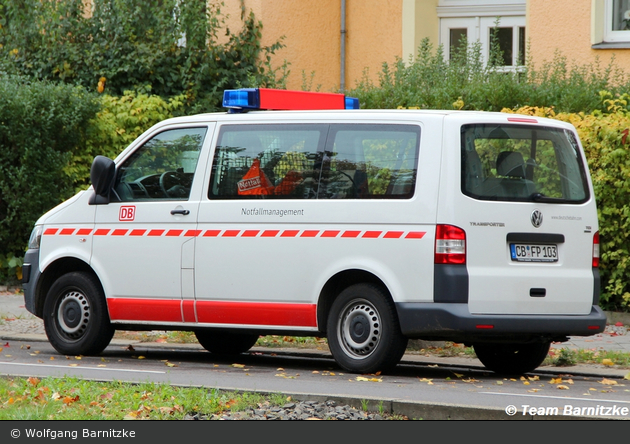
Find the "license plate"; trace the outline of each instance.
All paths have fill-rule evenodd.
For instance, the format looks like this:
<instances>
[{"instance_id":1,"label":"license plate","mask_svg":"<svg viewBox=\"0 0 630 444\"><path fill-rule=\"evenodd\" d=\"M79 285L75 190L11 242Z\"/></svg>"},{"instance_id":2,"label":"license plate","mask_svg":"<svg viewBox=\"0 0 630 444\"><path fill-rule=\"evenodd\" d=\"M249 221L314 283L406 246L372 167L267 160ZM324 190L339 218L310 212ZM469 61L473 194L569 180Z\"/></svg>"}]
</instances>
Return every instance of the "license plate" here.
<instances>
[{"instance_id":1,"label":"license plate","mask_svg":"<svg viewBox=\"0 0 630 444\"><path fill-rule=\"evenodd\" d=\"M511 258L514 261L529 262L558 262L558 256L557 245L553 244L514 244L510 244Z\"/></svg>"}]
</instances>

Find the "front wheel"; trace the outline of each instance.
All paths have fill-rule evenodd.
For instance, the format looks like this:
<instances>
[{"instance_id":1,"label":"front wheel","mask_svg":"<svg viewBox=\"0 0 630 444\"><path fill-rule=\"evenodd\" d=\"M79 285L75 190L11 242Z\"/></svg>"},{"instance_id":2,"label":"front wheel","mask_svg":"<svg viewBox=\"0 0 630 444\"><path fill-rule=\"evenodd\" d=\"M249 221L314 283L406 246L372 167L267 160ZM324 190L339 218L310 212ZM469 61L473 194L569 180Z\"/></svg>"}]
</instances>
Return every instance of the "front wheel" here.
<instances>
[{"instance_id":1,"label":"front wheel","mask_svg":"<svg viewBox=\"0 0 630 444\"><path fill-rule=\"evenodd\" d=\"M208 351L214 354L221 355L232 355L247 352L257 341L260 335L248 333L237 333L214 331L200 331L195 332L198 342Z\"/></svg>"},{"instance_id":2,"label":"front wheel","mask_svg":"<svg viewBox=\"0 0 630 444\"><path fill-rule=\"evenodd\" d=\"M355 284L342 291L332 305L329 315L327 329L328 343L332 354L338 364L347 371L361 373L373 373L379 371L386 371L396 366L405 352L408 340L401 333L399 324L394 304L382 288L371 284Z\"/></svg>"},{"instance_id":3,"label":"front wheel","mask_svg":"<svg viewBox=\"0 0 630 444\"><path fill-rule=\"evenodd\" d=\"M52 346L60 353L70 355L91 355L101 353L109 344L115 331L109 320L104 294L100 285L93 275L83 272L72 272L62 276L55 281L48 292L44 305L44 323L45 331Z\"/></svg>"},{"instance_id":4,"label":"front wheel","mask_svg":"<svg viewBox=\"0 0 630 444\"><path fill-rule=\"evenodd\" d=\"M500 374L513 375L517 375L532 371L542 364L548 353L550 348L550 342L545 342L541 343L514 344L488 343L480 343L473 346L478 359L483 363L486 368Z\"/></svg>"}]
</instances>

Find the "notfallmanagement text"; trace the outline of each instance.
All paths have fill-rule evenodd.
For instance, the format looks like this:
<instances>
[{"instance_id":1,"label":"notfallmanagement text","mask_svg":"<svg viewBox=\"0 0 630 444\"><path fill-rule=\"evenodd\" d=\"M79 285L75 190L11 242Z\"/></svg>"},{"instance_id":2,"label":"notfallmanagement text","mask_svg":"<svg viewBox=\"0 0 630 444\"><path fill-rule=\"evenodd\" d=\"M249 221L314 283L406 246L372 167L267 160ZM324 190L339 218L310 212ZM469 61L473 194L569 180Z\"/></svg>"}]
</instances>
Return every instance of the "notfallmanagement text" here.
<instances>
[{"instance_id":1,"label":"notfallmanagement text","mask_svg":"<svg viewBox=\"0 0 630 444\"><path fill-rule=\"evenodd\" d=\"M281 217L288 216L304 216L304 209L275 209L253 208L242 208L241 214L245 216L277 216Z\"/></svg>"}]
</instances>

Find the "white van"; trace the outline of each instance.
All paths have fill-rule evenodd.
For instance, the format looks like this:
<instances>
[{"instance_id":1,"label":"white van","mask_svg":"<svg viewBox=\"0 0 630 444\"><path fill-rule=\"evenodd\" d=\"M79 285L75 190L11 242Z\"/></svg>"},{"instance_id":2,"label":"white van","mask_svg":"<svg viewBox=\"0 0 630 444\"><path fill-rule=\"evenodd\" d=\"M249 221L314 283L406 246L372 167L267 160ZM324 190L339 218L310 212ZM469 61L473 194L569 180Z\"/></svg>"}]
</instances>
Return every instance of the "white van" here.
<instances>
[{"instance_id":1,"label":"white van","mask_svg":"<svg viewBox=\"0 0 630 444\"><path fill-rule=\"evenodd\" d=\"M109 343L115 330L192 330L204 348L219 355L249 351L260 335L275 334L326 337L335 361L346 371L365 373L389 370L399 362L410 338L452 341L472 345L484 366L501 374L533 371L546 357L551 342L603 332L607 319L599 307L599 234L595 199L583 151L574 127L560 121L501 113L451 111L330 109L310 111L252 111L248 109L358 108L356 101L340 95L264 90L226 91L225 105L236 111L167 119L148 130L113 160L98 156L91 171L93 186L46 213L36 223L25 259L23 282L26 308L44 321L50 343L62 354L99 354Z\"/></svg>"}]
</instances>

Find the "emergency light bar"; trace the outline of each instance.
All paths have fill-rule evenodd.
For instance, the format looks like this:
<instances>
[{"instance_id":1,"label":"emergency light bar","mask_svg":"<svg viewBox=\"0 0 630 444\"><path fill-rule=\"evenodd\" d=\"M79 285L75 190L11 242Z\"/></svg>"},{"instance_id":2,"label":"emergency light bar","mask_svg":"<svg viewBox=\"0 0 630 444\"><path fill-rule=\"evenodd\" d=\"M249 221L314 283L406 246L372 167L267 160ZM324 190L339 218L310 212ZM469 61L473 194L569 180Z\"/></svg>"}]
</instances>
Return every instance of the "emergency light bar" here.
<instances>
[{"instance_id":1,"label":"emergency light bar","mask_svg":"<svg viewBox=\"0 0 630 444\"><path fill-rule=\"evenodd\" d=\"M236 90L225 90L223 98L223 107L229 108L229 112L234 112L248 110L320 110L343 109L359 109L359 103L358 98L347 97L343 94L283 90L260 88L244 88Z\"/></svg>"}]
</instances>

